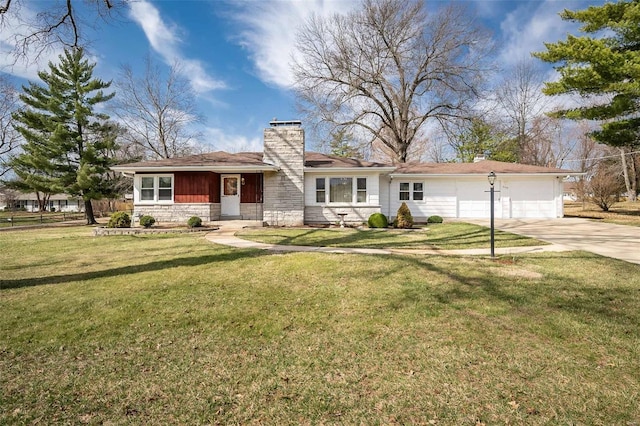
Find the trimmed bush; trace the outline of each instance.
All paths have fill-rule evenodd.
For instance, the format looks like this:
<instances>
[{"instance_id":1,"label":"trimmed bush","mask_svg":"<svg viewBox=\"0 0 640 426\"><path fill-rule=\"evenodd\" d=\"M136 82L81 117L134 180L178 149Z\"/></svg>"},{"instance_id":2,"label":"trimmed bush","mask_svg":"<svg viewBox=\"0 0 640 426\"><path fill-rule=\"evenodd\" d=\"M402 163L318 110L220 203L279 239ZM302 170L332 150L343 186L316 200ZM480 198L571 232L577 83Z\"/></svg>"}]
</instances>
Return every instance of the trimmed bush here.
<instances>
[{"instance_id":1,"label":"trimmed bush","mask_svg":"<svg viewBox=\"0 0 640 426\"><path fill-rule=\"evenodd\" d=\"M202 226L202 222L201 218L196 216L193 216L189 218L187 222L187 225L191 228L201 227Z\"/></svg>"},{"instance_id":2,"label":"trimmed bush","mask_svg":"<svg viewBox=\"0 0 640 426\"><path fill-rule=\"evenodd\" d=\"M152 216L146 215L144 215L139 218L139 224L145 228L150 228L157 221Z\"/></svg>"},{"instance_id":3,"label":"trimmed bush","mask_svg":"<svg viewBox=\"0 0 640 426\"><path fill-rule=\"evenodd\" d=\"M129 215L125 212L114 212L110 217L109 221L107 225L108 228L127 228L131 227L131 219Z\"/></svg>"},{"instance_id":4,"label":"trimmed bush","mask_svg":"<svg viewBox=\"0 0 640 426\"><path fill-rule=\"evenodd\" d=\"M427 223L443 223L443 219L441 216L435 215L433 215L429 217L428 216Z\"/></svg>"},{"instance_id":5,"label":"trimmed bush","mask_svg":"<svg viewBox=\"0 0 640 426\"><path fill-rule=\"evenodd\" d=\"M412 228L414 223L412 215L409 208L404 201L399 208L397 212L396 219L394 223L397 228L407 229Z\"/></svg>"},{"instance_id":6,"label":"trimmed bush","mask_svg":"<svg viewBox=\"0 0 640 426\"><path fill-rule=\"evenodd\" d=\"M373 213L369 218L367 223L370 228L387 228L388 226L388 220L386 216L384 214L380 213Z\"/></svg>"}]
</instances>

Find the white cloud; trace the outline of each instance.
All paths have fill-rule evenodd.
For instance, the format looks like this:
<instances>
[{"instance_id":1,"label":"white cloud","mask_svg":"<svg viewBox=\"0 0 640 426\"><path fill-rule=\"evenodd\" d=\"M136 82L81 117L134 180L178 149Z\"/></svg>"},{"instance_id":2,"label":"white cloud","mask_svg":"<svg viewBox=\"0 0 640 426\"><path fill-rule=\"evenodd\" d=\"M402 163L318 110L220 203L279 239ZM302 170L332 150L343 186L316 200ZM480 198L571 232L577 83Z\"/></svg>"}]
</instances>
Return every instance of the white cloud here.
<instances>
[{"instance_id":1,"label":"white cloud","mask_svg":"<svg viewBox=\"0 0 640 426\"><path fill-rule=\"evenodd\" d=\"M578 25L561 19L559 13L565 9L577 10L585 7L585 1L566 1L546 0L538 2L524 2L517 8L508 14L502 22L500 26L503 38L503 47L499 54L500 62L508 66L530 57L532 52L543 51L545 42L554 42L565 38L568 33L576 33Z\"/></svg>"},{"instance_id":2,"label":"white cloud","mask_svg":"<svg viewBox=\"0 0 640 426\"><path fill-rule=\"evenodd\" d=\"M251 138L249 138L243 135L231 134L229 132L219 128L207 127L202 131L202 140L199 141L201 146L207 151L243 152L263 152L263 146L262 135Z\"/></svg>"},{"instance_id":3,"label":"white cloud","mask_svg":"<svg viewBox=\"0 0 640 426\"><path fill-rule=\"evenodd\" d=\"M37 74L39 71L47 68L49 62L58 63L58 56L63 53L63 49L60 47L48 49L40 52L33 48L27 50L24 54L17 57L15 55L17 45L19 40L32 33L35 29L30 23L36 20L37 11L30 9L26 3L20 6L20 16L12 12L15 8L3 15L3 21L0 27L0 70L5 73L18 77L34 81L40 80Z\"/></svg>"},{"instance_id":4,"label":"white cloud","mask_svg":"<svg viewBox=\"0 0 640 426\"><path fill-rule=\"evenodd\" d=\"M245 28L240 32L239 43L249 52L259 78L266 83L286 88L290 88L293 82L293 76L290 69L290 63L294 53L294 47L297 29L313 13L323 16L327 16L334 13L345 13L359 3L355 1L325 0L288 0L271 2L237 2L238 10L232 17Z\"/></svg>"},{"instance_id":5,"label":"white cloud","mask_svg":"<svg viewBox=\"0 0 640 426\"><path fill-rule=\"evenodd\" d=\"M209 75L201 61L184 57L179 49L181 41L178 35L179 29L174 25L170 25L163 20L158 9L146 0L140 0L130 3L130 16L143 30L152 48L170 65L177 63L181 64L181 73L187 78L195 92L199 94L226 87L225 83Z\"/></svg>"}]
</instances>

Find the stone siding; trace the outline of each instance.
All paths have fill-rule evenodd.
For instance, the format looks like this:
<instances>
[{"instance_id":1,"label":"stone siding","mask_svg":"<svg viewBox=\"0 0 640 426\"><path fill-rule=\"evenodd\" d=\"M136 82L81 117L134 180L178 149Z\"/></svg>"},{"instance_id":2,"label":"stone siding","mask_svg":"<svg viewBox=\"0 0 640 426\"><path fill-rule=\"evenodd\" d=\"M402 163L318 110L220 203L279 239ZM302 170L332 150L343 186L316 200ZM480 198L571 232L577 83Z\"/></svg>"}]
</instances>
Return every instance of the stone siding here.
<instances>
[{"instance_id":1,"label":"stone siding","mask_svg":"<svg viewBox=\"0 0 640 426\"><path fill-rule=\"evenodd\" d=\"M154 217L157 223L168 222L186 222L191 216L199 216L204 222L208 222L219 219L220 213L220 204L200 203L191 204L189 203L177 203L173 204L141 205L134 205L133 221L137 222L137 218L142 215L149 215Z\"/></svg>"},{"instance_id":2,"label":"stone siding","mask_svg":"<svg viewBox=\"0 0 640 426\"><path fill-rule=\"evenodd\" d=\"M240 215L242 220L256 220L260 221L263 219L262 204L258 203L259 204L253 203L240 203Z\"/></svg>"},{"instance_id":3,"label":"stone siding","mask_svg":"<svg viewBox=\"0 0 640 426\"><path fill-rule=\"evenodd\" d=\"M264 172L264 205L263 219L268 225L277 226L299 226L304 224L304 130L297 126L268 127L264 132L264 161L280 168L279 172Z\"/></svg>"},{"instance_id":4,"label":"stone siding","mask_svg":"<svg viewBox=\"0 0 640 426\"><path fill-rule=\"evenodd\" d=\"M381 206L353 207L338 207L316 206L307 206L305 210L305 223L311 224L322 223L335 223L340 221L340 217L336 214L341 213L348 213L344 218L346 224L359 224L366 223L371 214L381 212Z\"/></svg>"}]
</instances>

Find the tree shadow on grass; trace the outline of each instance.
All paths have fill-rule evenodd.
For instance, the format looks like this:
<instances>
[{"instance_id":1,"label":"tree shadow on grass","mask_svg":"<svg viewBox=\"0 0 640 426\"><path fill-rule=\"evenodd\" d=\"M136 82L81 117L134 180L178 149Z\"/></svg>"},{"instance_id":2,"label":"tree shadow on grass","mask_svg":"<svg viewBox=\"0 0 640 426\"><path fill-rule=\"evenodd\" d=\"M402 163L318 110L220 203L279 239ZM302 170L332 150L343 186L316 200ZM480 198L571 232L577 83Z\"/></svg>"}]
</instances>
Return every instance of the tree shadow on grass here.
<instances>
[{"instance_id":1,"label":"tree shadow on grass","mask_svg":"<svg viewBox=\"0 0 640 426\"><path fill-rule=\"evenodd\" d=\"M446 289L435 289L426 283L419 289L415 284L409 285L396 297L388 300L389 307L409 306L420 302L426 297L448 306L471 299L484 299L504 302L515 309L538 309L551 315L554 312L570 313L584 323L589 324L597 317L623 328L625 333L640 336L640 330L637 326L640 322L640 314L635 307L639 298L637 290L631 287L614 285L607 287L590 286L571 277L569 271L565 276L547 278L552 281L552 290L548 283L541 289L531 288L531 291L520 291L523 285L537 285L533 283L512 287L509 276L496 276L489 273L472 276L441 267L422 256L406 256L397 268L399 270L409 267L422 269L447 277L448 285ZM554 253L554 259L562 259L573 260L577 259L594 260L602 257L586 252L573 252L566 255ZM627 266L625 262L621 262L622 267Z\"/></svg>"},{"instance_id":2,"label":"tree shadow on grass","mask_svg":"<svg viewBox=\"0 0 640 426\"><path fill-rule=\"evenodd\" d=\"M179 257L167 260L155 261L143 264L130 265L108 269L70 274L50 275L41 277L6 280L0 279L0 291L3 290L54 284L62 284L71 282L105 278L148 272L164 270L170 268L188 266L195 266L216 263L233 261L245 258L256 258L271 254L265 250L249 249L236 250L230 250L225 252L194 257Z\"/></svg>"}]
</instances>

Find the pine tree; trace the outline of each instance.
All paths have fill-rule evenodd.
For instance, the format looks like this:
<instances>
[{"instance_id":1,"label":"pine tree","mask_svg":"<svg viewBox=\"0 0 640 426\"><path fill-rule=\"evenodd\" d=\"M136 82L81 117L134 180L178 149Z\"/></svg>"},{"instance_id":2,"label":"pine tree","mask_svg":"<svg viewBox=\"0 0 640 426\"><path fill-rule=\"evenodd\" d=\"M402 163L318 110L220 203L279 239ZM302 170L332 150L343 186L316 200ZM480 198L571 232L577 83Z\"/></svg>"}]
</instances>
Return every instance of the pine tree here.
<instances>
[{"instance_id":1,"label":"pine tree","mask_svg":"<svg viewBox=\"0 0 640 426\"><path fill-rule=\"evenodd\" d=\"M49 70L37 73L45 85L30 83L28 87L23 87L24 92L20 97L26 107L15 114L16 128L25 139L24 152L13 160L12 164L23 184L33 190L54 194L63 192L83 199L87 224L96 224L91 200L113 195L113 189L107 173L112 162L108 154L115 146L114 132L108 116L94 110L95 106L112 98L116 93L105 94L103 90L109 88L111 83L93 77L94 63L89 63L82 49L68 49L61 55L59 64L49 63Z\"/></svg>"},{"instance_id":2,"label":"pine tree","mask_svg":"<svg viewBox=\"0 0 640 426\"><path fill-rule=\"evenodd\" d=\"M533 54L544 61L556 64L556 69L560 74L560 80L546 83L544 93L548 95L577 94L587 100L583 106L559 111L556 115L560 117L579 120L586 119L601 122L601 130L593 132L594 138L599 142L615 146L636 146L640 144L640 2L635 0L610 3L599 6L592 6L580 11L565 10L560 16L565 20L582 23L580 31L586 35L579 36L569 35L565 41L545 44L547 51Z\"/></svg>"}]
</instances>

